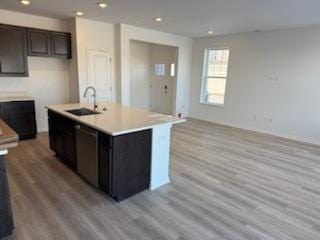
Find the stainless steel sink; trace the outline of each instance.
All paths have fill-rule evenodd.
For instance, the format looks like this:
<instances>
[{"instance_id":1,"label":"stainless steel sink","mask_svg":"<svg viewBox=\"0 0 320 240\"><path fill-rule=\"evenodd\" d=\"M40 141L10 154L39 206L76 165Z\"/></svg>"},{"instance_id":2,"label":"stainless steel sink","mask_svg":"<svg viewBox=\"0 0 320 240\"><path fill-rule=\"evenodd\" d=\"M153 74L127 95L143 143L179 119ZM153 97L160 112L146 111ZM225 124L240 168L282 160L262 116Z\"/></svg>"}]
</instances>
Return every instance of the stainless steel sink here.
<instances>
[{"instance_id":1,"label":"stainless steel sink","mask_svg":"<svg viewBox=\"0 0 320 240\"><path fill-rule=\"evenodd\" d=\"M91 115L99 114L101 113L87 108L78 108L80 109L76 109L66 110L64 111L78 116L82 116Z\"/></svg>"}]
</instances>

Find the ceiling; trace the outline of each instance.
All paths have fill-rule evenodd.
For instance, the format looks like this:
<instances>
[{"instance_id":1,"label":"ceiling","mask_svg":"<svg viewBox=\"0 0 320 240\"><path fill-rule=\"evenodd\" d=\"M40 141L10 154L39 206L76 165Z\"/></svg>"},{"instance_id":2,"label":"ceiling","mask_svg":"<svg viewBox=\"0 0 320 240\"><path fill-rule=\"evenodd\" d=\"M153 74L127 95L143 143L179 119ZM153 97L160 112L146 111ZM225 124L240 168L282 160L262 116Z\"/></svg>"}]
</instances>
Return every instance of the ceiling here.
<instances>
[{"instance_id":1,"label":"ceiling","mask_svg":"<svg viewBox=\"0 0 320 240\"><path fill-rule=\"evenodd\" d=\"M108 4L108 8L102 9L97 6L97 0L31 0L30 6L22 6L18 0L0 0L0 8L4 9L62 19L73 17L76 10L81 10L86 14L82 17L113 23L124 23L192 37L208 36L208 30L213 30L214 35L228 34L249 32L257 30L262 30L260 31L320 25L320 13L319 15L320 4L320 0L107 0ZM158 23L152 19L159 16L163 17L163 21Z\"/></svg>"}]
</instances>

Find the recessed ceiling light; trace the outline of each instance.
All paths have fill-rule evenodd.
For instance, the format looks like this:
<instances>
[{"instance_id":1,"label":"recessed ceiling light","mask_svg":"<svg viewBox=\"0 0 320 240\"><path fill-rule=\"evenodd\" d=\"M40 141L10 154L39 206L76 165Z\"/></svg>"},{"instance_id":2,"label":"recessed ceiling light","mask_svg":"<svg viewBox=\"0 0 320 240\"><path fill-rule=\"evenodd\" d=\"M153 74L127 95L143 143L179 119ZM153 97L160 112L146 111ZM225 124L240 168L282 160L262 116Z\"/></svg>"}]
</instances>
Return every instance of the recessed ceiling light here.
<instances>
[{"instance_id":1,"label":"recessed ceiling light","mask_svg":"<svg viewBox=\"0 0 320 240\"><path fill-rule=\"evenodd\" d=\"M76 11L75 14L79 16L81 16L85 14L81 11Z\"/></svg>"},{"instance_id":2,"label":"recessed ceiling light","mask_svg":"<svg viewBox=\"0 0 320 240\"><path fill-rule=\"evenodd\" d=\"M29 5L31 2L28 0L20 0L20 3L24 5Z\"/></svg>"},{"instance_id":3,"label":"recessed ceiling light","mask_svg":"<svg viewBox=\"0 0 320 240\"><path fill-rule=\"evenodd\" d=\"M211 31L210 29L208 32L209 35L212 35L213 33L212 29Z\"/></svg>"},{"instance_id":4,"label":"recessed ceiling light","mask_svg":"<svg viewBox=\"0 0 320 240\"><path fill-rule=\"evenodd\" d=\"M155 17L154 20L158 22L160 22L164 19L160 17L159 17Z\"/></svg>"},{"instance_id":5,"label":"recessed ceiling light","mask_svg":"<svg viewBox=\"0 0 320 240\"><path fill-rule=\"evenodd\" d=\"M98 6L102 8L106 8L107 7L107 3L103 2L99 2L98 5Z\"/></svg>"}]
</instances>

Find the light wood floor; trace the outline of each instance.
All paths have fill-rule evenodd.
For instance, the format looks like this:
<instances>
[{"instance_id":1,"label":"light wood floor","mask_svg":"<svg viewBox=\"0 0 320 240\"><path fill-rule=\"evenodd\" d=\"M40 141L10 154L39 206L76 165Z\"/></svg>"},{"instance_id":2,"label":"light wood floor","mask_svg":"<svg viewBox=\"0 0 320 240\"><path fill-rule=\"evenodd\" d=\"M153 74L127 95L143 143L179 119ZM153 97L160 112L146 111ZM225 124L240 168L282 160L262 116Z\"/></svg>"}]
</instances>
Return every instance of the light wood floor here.
<instances>
[{"instance_id":1,"label":"light wood floor","mask_svg":"<svg viewBox=\"0 0 320 240\"><path fill-rule=\"evenodd\" d=\"M297 239L304 240L320 240L320 147L310 145L194 120L190 120L186 123L173 127L170 171L172 183L154 192L146 191L119 204L88 186L76 175L55 159L48 147L47 134L40 134L36 140L21 142L19 147L10 151L7 163L16 227L15 234L8 239L30 239L34 240L59 239L80 239L115 240L130 239L139 240L162 239L191 240L210 239L214 240L231 239L253 240L258 239L268 240L272 239L279 240Z\"/></svg>"}]
</instances>

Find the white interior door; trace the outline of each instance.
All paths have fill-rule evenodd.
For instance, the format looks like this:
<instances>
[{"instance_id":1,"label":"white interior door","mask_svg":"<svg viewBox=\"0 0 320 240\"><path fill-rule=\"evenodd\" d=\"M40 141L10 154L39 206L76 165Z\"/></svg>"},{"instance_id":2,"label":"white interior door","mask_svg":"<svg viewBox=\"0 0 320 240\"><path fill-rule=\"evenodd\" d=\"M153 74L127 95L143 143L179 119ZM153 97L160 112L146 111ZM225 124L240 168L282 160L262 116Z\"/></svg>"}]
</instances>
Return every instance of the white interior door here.
<instances>
[{"instance_id":1,"label":"white interior door","mask_svg":"<svg viewBox=\"0 0 320 240\"><path fill-rule=\"evenodd\" d=\"M150 95L151 103L151 110L155 112L166 114L172 114L173 87L173 79L170 75L170 68L171 62L167 60L152 60L151 75L151 92L150 90L151 96Z\"/></svg>"},{"instance_id":2,"label":"white interior door","mask_svg":"<svg viewBox=\"0 0 320 240\"><path fill-rule=\"evenodd\" d=\"M111 69L111 58L109 52L101 50L91 50L89 49L87 54L88 58L88 86L92 86L96 89L97 93L97 102L112 102L113 91L112 86ZM92 101L91 96L88 96L88 102Z\"/></svg>"}]
</instances>

